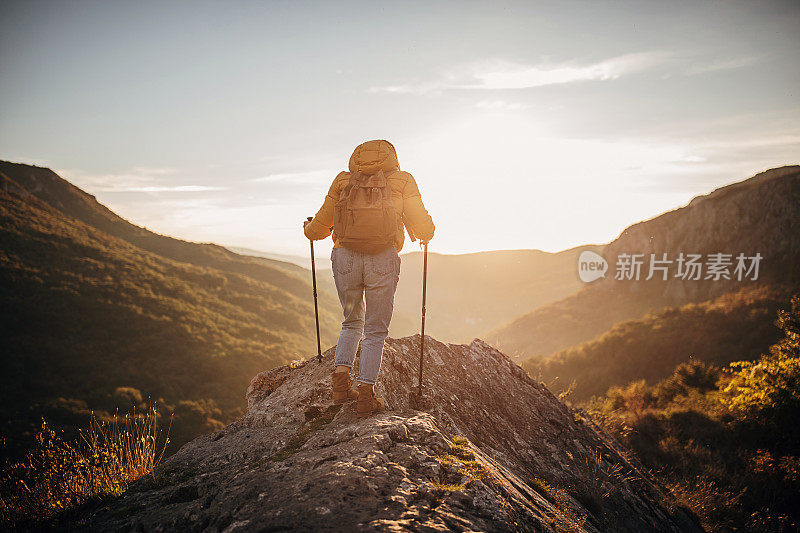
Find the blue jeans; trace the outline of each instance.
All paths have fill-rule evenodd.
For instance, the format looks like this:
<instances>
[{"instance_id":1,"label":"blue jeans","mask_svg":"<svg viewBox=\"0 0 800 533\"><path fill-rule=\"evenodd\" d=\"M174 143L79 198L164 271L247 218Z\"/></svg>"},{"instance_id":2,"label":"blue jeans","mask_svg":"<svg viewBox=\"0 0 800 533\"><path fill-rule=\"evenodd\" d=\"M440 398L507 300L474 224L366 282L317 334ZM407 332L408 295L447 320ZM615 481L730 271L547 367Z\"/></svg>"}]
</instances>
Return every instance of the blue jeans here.
<instances>
[{"instance_id":1,"label":"blue jeans","mask_svg":"<svg viewBox=\"0 0 800 533\"><path fill-rule=\"evenodd\" d=\"M361 350L358 382L372 384L376 382L380 368L384 343L387 336L393 310L393 301L398 282L401 262L396 248L393 246L377 254L365 254L340 247L332 249L331 258L335 283L344 314L344 319L338 341L335 356L335 364L352 367L360 340Z\"/></svg>"}]
</instances>

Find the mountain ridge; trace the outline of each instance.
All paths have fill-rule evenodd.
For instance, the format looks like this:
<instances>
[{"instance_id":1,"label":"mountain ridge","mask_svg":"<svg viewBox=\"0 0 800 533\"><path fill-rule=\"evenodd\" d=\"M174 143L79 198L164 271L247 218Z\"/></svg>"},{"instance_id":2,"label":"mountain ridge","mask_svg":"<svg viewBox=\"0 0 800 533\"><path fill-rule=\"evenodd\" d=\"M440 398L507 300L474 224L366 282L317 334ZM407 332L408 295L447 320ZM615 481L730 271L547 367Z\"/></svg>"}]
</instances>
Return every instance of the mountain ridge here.
<instances>
[{"instance_id":1,"label":"mountain ridge","mask_svg":"<svg viewBox=\"0 0 800 533\"><path fill-rule=\"evenodd\" d=\"M613 259L624 253L657 254L668 253L673 259L680 252L691 253L742 252L762 254L760 278L750 284L796 284L800 279L798 233L800 226L800 166L788 166L762 172L747 180L716 189L707 195L696 197L684 206L630 226L602 250L611 270L606 278L585 286L572 295L517 317L509 323L490 332L486 337L490 342L518 357L545 356L589 340L601 334L618 322L634 319L664 307L708 300L739 288L735 281L699 281L683 282L679 280L622 281L613 279Z\"/></svg>"},{"instance_id":2,"label":"mountain ridge","mask_svg":"<svg viewBox=\"0 0 800 533\"><path fill-rule=\"evenodd\" d=\"M131 223L98 202L95 196L81 189L48 168L0 161L0 172L16 183L18 191L24 191L52 206L61 212L109 234L116 236L136 246L171 259L245 274L269 282L285 283L290 281L287 276L286 268L299 275L305 272L301 267L293 268L287 263L264 258L251 258L237 254L218 244L191 242L156 233ZM12 185L3 185L7 188Z\"/></svg>"}]
</instances>

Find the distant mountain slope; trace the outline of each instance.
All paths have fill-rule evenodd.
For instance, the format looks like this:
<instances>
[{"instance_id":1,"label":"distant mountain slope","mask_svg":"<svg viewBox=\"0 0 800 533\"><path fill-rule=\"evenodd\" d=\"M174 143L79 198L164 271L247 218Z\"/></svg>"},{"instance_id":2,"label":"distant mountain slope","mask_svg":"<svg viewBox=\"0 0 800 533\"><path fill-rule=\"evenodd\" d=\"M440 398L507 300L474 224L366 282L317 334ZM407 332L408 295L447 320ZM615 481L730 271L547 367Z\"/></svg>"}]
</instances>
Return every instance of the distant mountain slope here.
<instances>
[{"instance_id":1,"label":"distant mountain slope","mask_svg":"<svg viewBox=\"0 0 800 533\"><path fill-rule=\"evenodd\" d=\"M678 364L693 359L723 367L734 361L755 359L778 339L780 332L773 322L778 310L787 307L791 297L791 291L782 287L759 286L746 288L705 302L687 304L680 307L670 307L638 319L619 323L599 337L547 357L526 359L522 365L530 374L545 381L555 390L563 391L571 388L570 399L578 402L588 400L591 396L605 394L612 385L624 385L634 380L643 379L652 384L670 375Z\"/></svg>"},{"instance_id":2,"label":"distant mountain slope","mask_svg":"<svg viewBox=\"0 0 800 533\"><path fill-rule=\"evenodd\" d=\"M75 218L110 235L116 236L142 249L170 259L203 267L210 267L230 273L237 273L300 293L307 290L306 270L299 266L263 257L250 257L236 254L217 244L189 242L158 234L130 223L99 203L96 198L63 179L50 169L15 163L0 161L0 173L12 180L23 190L33 195L64 214ZM296 274L290 277L286 272Z\"/></svg>"},{"instance_id":3,"label":"distant mountain slope","mask_svg":"<svg viewBox=\"0 0 800 533\"><path fill-rule=\"evenodd\" d=\"M280 263L286 263L298 266L307 269L311 269L310 252L305 256L272 253L245 247L229 246L224 246L228 249L238 254L243 255L267 258ZM330 257L326 255L322 256L318 253L315 259L317 270L331 270L331 265ZM298 236L302 233L298 223Z\"/></svg>"},{"instance_id":4,"label":"distant mountain slope","mask_svg":"<svg viewBox=\"0 0 800 533\"><path fill-rule=\"evenodd\" d=\"M602 251L611 268L606 278L586 286L577 293L518 317L510 323L491 332L486 338L509 355L524 357L547 355L591 339L601 334L618 322L639 318L649 311L712 299L755 283L748 281L685 281L671 277L667 280L614 280L614 265L619 254L667 254L673 261L681 252L703 254L743 252L750 256L760 252L762 258L758 284L796 286L800 276L800 165L768 170L747 180L715 190L711 194L695 198L686 206L629 227Z\"/></svg>"},{"instance_id":5,"label":"distant mountain slope","mask_svg":"<svg viewBox=\"0 0 800 533\"><path fill-rule=\"evenodd\" d=\"M581 251L585 249L601 251L601 246L585 246L551 254L538 250L515 250L493 251L468 254L446 255L429 252L428 267L426 332L446 342L467 342L531 309L558 300L582 288L574 267ZM418 251L402 254L401 276L395 301L396 314L389 333L395 338L419 332L421 301L423 254Z\"/></svg>"},{"instance_id":6,"label":"distant mountain slope","mask_svg":"<svg viewBox=\"0 0 800 533\"><path fill-rule=\"evenodd\" d=\"M310 284L299 267L296 275L274 266L268 260L240 257L218 246L189 243L161 236L131 225L47 169L0 163L0 326L4 354L0 361L0 414L5 422L16 422L17 413L64 397L92 409L108 409L116 387L134 387L154 400L160 397L173 404L183 401L204 402L210 412L218 406L226 419L243 408L243 393L252 374L315 351L313 303ZM329 295L322 295L321 324L324 345L334 344L338 327L339 304Z\"/></svg>"},{"instance_id":7,"label":"distant mountain slope","mask_svg":"<svg viewBox=\"0 0 800 533\"><path fill-rule=\"evenodd\" d=\"M467 342L535 307L561 299L579 290L582 285L575 273L574 266L581 251L587 249L599 252L603 247L590 245L555 253L550 253L537 250L506 250L447 255L429 251L426 331L447 342ZM422 280L422 253L416 250L416 246L407 244L401 256L401 273L395 300L390 335L397 338L418 332L420 327ZM310 266L310 259L237 247L230 247L234 252ZM335 295L329 257L316 257L319 286Z\"/></svg>"}]
</instances>

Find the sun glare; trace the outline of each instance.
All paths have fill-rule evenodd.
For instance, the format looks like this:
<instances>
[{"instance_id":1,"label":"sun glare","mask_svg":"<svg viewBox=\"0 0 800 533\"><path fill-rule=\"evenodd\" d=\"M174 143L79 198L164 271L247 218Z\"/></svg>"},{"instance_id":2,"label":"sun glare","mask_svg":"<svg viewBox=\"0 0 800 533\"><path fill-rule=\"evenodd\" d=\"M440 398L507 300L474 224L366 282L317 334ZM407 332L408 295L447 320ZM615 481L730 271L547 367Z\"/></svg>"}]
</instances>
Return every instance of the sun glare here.
<instances>
[{"instance_id":1,"label":"sun glare","mask_svg":"<svg viewBox=\"0 0 800 533\"><path fill-rule=\"evenodd\" d=\"M613 238L632 221L631 214L643 218L657 214L673 197L660 195L660 204L642 202L641 192L647 189L650 178L667 169L692 174L690 162L701 159L685 146L648 142L644 140L612 141L560 138L551 134L546 123L537 121L534 115L477 108L469 116L413 141L402 143L404 164L417 178L431 212L435 213L440 232L436 248L452 253L488 249L529 247L555 251L587 242L605 242Z\"/></svg>"}]
</instances>

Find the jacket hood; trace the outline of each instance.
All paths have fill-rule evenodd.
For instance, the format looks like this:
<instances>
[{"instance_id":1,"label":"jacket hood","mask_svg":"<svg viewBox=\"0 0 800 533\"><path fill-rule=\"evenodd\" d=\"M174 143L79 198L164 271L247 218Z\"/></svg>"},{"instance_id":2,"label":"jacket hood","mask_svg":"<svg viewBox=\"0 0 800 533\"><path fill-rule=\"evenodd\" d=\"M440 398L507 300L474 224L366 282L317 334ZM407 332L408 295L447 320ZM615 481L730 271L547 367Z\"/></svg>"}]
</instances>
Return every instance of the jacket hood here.
<instances>
[{"instance_id":1,"label":"jacket hood","mask_svg":"<svg viewBox=\"0 0 800 533\"><path fill-rule=\"evenodd\" d=\"M349 171L354 172L358 171L364 174L373 174L381 170L388 174L399 169L399 164L394 146L389 142L385 140L370 140L359 145L355 149L349 161Z\"/></svg>"}]
</instances>

